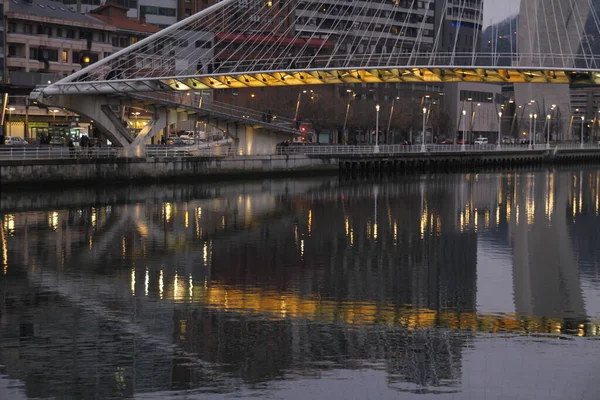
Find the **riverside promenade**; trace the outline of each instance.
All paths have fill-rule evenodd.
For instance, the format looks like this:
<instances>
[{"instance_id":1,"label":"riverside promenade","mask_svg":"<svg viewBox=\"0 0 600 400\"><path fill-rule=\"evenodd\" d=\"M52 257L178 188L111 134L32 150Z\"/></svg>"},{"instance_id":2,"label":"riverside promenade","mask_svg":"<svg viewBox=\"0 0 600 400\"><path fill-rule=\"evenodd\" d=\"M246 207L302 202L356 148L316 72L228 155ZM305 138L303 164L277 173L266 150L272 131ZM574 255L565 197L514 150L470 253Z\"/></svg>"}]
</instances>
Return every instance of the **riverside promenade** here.
<instances>
[{"instance_id":1,"label":"riverside promenade","mask_svg":"<svg viewBox=\"0 0 600 400\"><path fill-rule=\"evenodd\" d=\"M278 147L276 154L254 155L241 155L233 148L216 148L198 152L176 147L149 148L142 157L128 157L118 148L73 149L46 147L19 147L5 146L0 149L0 184L8 185L87 182L146 181L165 181L179 178L186 179L202 179L275 175L345 174L382 173L406 173L431 170L442 171L462 170L466 168L505 168L600 161L600 144L572 144L550 145L543 144L532 146L508 145L473 145L467 146L453 145L403 146L399 145L373 146L343 146L315 145Z\"/></svg>"}]
</instances>

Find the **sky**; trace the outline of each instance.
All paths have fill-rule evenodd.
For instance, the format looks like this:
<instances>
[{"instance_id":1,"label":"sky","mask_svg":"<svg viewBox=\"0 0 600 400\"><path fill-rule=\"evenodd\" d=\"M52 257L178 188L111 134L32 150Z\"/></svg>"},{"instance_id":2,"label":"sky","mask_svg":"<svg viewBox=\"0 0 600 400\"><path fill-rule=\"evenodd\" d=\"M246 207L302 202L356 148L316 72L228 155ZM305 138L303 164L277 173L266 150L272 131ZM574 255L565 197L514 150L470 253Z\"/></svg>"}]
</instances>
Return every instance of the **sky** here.
<instances>
[{"instance_id":1,"label":"sky","mask_svg":"<svg viewBox=\"0 0 600 400\"><path fill-rule=\"evenodd\" d=\"M521 0L484 0L484 12L483 23L484 27L488 26L491 24L499 22L507 17L518 13L520 5Z\"/></svg>"}]
</instances>

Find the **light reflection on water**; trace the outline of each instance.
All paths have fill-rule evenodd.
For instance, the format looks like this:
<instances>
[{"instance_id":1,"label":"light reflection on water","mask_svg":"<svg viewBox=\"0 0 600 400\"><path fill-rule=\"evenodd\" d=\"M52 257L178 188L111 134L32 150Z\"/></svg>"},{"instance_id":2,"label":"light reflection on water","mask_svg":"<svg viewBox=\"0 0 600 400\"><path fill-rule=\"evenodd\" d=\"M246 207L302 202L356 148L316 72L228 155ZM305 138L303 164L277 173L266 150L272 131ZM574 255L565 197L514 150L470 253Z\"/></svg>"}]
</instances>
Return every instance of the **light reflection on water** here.
<instances>
[{"instance_id":1,"label":"light reflection on water","mask_svg":"<svg viewBox=\"0 0 600 400\"><path fill-rule=\"evenodd\" d=\"M494 174L416 176L376 182L345 182L330 178L201 185L162 186L68 191L57 193L1 193L1 238L0 396L95 398L194 398L219 397L334 398L407 397L509 398L592 398L599 387L592 377L600 344L600 286L598 270L600 172L592 169Z\"/></svg>"}]
</instances>

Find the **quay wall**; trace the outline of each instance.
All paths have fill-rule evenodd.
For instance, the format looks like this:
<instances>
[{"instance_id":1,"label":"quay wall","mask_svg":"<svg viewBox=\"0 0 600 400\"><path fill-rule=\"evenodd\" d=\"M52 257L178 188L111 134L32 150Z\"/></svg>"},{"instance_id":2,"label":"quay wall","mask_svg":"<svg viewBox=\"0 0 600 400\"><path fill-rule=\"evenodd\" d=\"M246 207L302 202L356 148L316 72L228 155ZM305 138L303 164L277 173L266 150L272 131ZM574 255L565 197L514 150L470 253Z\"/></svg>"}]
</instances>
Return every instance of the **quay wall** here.
<instances>
[{"instance_id":1,"label":"quay wall","mask_svg":"<svg viewBox=\"0 0 600 400\"><path fill-rule=\"evenodd\" d=\"M600 147L588 149L517 151L408 153L392 155L378 154L352 155L325 155L319 156L289 155L240 156L219 158L197 157L167 157L88 159L6 160L0 160L0 184L4 186L17 185L76 183L88 184L135 181L166 182L182 179L197 181L228 177L236 177L334 174L393 173L405 173L423 171L455 171L477 168L516 168L524 166L558 165L600 162Z\"/></svg>"},{"instance_id":2,"label":"quay wall","mask_svg":"<svg viewBox=\"0 0 600 400\"><path fill-rule=\"evenodd\" d=\"M339 167L337 160L328 158L318 159L310 158L303 155L267 155L263 156L240 156L223 158L191 157L167 157L92 159L57 159L35 160L0 160L0 185L19 184L31 184L80 182L84 183L138 181L168 182L173 179L206 179L227 176L242 176L282 174L336 173Z\"/></svg>"}]
</instances>

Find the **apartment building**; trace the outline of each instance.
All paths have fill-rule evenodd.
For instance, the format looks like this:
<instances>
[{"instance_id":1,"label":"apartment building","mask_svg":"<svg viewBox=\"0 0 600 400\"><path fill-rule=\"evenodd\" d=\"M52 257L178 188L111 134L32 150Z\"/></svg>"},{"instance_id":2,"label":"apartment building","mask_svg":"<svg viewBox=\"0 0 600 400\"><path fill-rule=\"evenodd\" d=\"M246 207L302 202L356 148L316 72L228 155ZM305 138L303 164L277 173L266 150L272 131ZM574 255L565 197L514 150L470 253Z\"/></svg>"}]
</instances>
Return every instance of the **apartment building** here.
<instances>
[{"instance_id":1,"label":"apartment building","mask_svg":"<svg viewBox=\"0 0 600 400\"><path fill-rule=\"evenodd\" d=\"M302 0L297 3L295 29L301 36L316 37L332 40L336 43L336 53L360 54L383 53L406 53L411 51L416 44L420 45L420 51L431 50L434 43L434 28L435 16L434 3L426 1L388 0L383 4L375 3L364 4L351 1L327 0L318 1Z\"/></svg>"},{"instance_id":2,"label":"apartment building","mask_svg":"<svg viewBox=\"0 0 600 400\"><path fill-rule=\"evenodd\" d=\"M128 18L137 19L143 19L148 23L163 28L171 25L177 21L177 0L59 0L65 5L77 12L84 13L88 13L102 5L108 4L112 3L126 8Z\"/></svg>"},{"instance_id":3,"label":"apartment building","mask_svg":"<svg viewBox=\"0 0 600 400\"><path fill-rule=\"evenodd\" d=\"M293 23L294 17L294 9L292 3L281 0L268 1L240 0L237 4L237 10L233 11L229 7L226 12L216 11L218 16L216 20L220 20L220 24L219 29L221 33L230 33L240 31L240 16L243 16L243 32L266 33L276 35L282 35L289 30ZM211 6L219 2L219 0L178 0L178 20L182 20Z\"/></svg>"},{"instance_id":4,"label":"apartment building","mask_svg":"<svg viewBox=\"0 0 600 400\"><path fill-rule=\"evenodd\" d=\"M115 52L116 51L129 46L162 29L154 25L130 18L127 16L129 8L112 2L91 10L87 15L101 22L114 27L115 31L111 38L111 44Z\"/></svg>"},{"instance_id":5,"label":"apartment building","mask_svg":"<svg viewBox=\"0 0 600 400\"><path fill-rule=\"evenodd\" d=\"M61 3L47 0L14 0L5 3L6 33L6 69L10 78L12 72L28 72L51 73L65 76L72 72L97 61L112 53L113 49L111 40L116 28L88 16L73 11Z\"/></svg>"},{"instance_id":6,"label":"apartment building","mask_svg":"<svg viewBox=\"0 0 600 400\"><path fill-rule=\"evenodd\" d=\"M6 78L10 85L7 90L9 98L6 133L11 135L25 137L34 140L44 135L68 137L75 139L90 128L90 122L65 110L40 108L28 103L25 91L39 84L54 82L71 73L96 62L123 48L159 31L159 27L127 17L129 8L115 4L108 4L98 7L87 15L77 12L60 2L45 0L12 0L5 3L6 31ZM144 115L135 116L140 121L144 120Z\"/></svg>"},{"instance_id":7,"label":"apartment building","mask_svg":"<svg viewBox=\"0 0 600 400\"><path fill-rule=\"evenodd\" d=\"M483 0L448 0L447 2L438 0L434 3L435 14L436 40L438 41L437 52L447 53L470 54L473 50L478 51L481 49L481 40L483 20ZM459 58L456 62L461 64L469 62L466 57L463 61Z\"/></svg>"}]
</instances>

